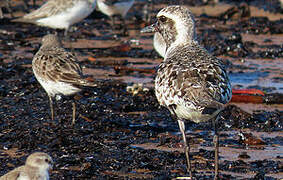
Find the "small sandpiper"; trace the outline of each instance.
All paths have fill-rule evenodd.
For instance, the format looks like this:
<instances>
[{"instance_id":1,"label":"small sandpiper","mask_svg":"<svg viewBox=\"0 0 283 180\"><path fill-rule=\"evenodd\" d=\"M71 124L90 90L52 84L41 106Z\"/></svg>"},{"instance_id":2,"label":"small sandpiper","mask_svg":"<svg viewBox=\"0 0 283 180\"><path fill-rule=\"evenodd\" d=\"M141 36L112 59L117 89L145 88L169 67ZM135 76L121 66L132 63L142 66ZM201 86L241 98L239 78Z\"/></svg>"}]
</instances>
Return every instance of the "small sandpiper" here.
<instances>
[{"instance_id":1,"label":"small sandpiper","mask_svg":"<svg viewBox=\"0 0 283 180\"><path fill-rule=\"evenodd\" d=\"M15 169L0 177L0 180L49 180L49 173L48 171L52 169L53 161L51 157L47 154L42 152L38 152L31 154L27 159L25 165L19 167Z\"/></svg>"},{"instance_id":2,"label":"small sandpiper","mask_svg":"<svg viewBox=\"0 0 283 180\"><path fill-rule=\"evenodd\" d=\"M60 41L56 35L50 34L42 37L42 45L39 50L35 55L32 62L32 66L34 74L36 78L47 93L49 98L50 103L51 115L53 121L54 119L53 98L60 95L69 96L73 95L81 91L83 87L87 86L92 87L96 86L96 84L90 82L85 79L84 78L81 68L76 57L72 53L65 50L62 46ZM76 110L75 101L73 101L73 114L72 125L74 125L75 121Z\"/></svg>"},{"instance_id":3,"label":"small sandpiper","mask_svg":"<svg viewBox=\"0 0 283 180\"><path fill-rule=\"evenodd\" d=\"M112 22L112 27L114 27L115 23L115 16L118 16L123 22L122 27L123 25L123 33L125 34L127 30L127 28L125 22L125 17L130 8L133 6L134 2L134 0L97 0L97 6L100 11L106 15L111 18Z\"/></svg>"},{"instance_id":4,"label":"small sandpiper","mask_svg":"<svg viewBox=\"0 0 283 180\"><path fill-rule=\"evenodd\" d=\"M76 23L79 22L88 16L95 9L96 5L96 0L49 0L38 9L30 13L23 16L23 17L12 20L15 22L20 22L36 24L36 25L48 27L55 29L65 29L65 36L67 36L67 33L70 27L71 26Z\"/></svg>"},{"instance_id":5,"label":"small sandpiper","mask_svg":"<svg viewBox=\"0 0 283 180\"><path fill-rule=\"evenodd\" d=\"M185 133L185 122L189 120L196 123L205 122L211 120L214 122L215 134L214 140L215 144L215 179L218 179L218 142L217 125L219 114L224 108L225 104L231 100L232 92L230 82L224 65L222 61L211 55L202 47L199 44L196 39L195 24L194 18L191 12L186 8L182 6L168 6L160 11L157 15L157 22L150 26L144 28L141 32L159 32L162 36L166 44L166 50L163 62L160 64L155 81L155 92L158 102L163 106L167 107L173 116L177 118L180 130L181 131L185 147L185 151L187 162L187 169L192 179L191 165L189 155L189 145Z\"/></svg>"}]
</instances>

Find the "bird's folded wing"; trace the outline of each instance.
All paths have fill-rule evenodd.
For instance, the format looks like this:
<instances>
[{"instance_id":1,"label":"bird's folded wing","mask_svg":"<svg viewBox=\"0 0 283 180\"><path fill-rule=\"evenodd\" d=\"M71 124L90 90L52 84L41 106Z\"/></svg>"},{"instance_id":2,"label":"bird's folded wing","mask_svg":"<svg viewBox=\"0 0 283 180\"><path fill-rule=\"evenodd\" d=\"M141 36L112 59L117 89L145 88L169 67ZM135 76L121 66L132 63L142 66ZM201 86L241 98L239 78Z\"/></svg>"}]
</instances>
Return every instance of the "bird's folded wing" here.
<instances>
[{"instance_id":1,"label":"bird's folded wing","mask_svg":"<svg viewBox=\"0 0 283 180\"><path fill-rule=\"evenodd\" d=\"M31 22L31 23L39 19L45 18L54 15L58 14L58 13L64 9L61 8L66 6L62 6L61 0L57 1L55 0L50 0L44 4L38 9L20 18L15 19L12 21L17 22Z\"/></svg>"},{"instance_id":2,"label":"bird's folded wing","mask_svg":"<svg viewBox=\"0 0 283 180\"><path fill-rule=\"evenodd\" d=\"M24 170L24 166L20 166L22 167L19 167L11 171L4 175L5 176L0 177L0 180L17 180L20 176L20 178L24 177L28 177L28 175L26 174Z\"/></svg>"}]
</instances>

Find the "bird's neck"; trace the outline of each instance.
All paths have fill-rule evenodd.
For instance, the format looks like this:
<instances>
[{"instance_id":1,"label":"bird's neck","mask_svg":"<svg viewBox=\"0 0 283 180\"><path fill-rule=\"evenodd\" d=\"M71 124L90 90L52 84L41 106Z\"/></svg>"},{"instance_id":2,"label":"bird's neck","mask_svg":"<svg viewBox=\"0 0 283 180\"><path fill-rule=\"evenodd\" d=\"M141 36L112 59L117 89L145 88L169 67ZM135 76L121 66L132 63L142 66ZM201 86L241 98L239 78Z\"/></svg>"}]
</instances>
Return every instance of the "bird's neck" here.
<instances>
[{"instance_id":1,"label":"bird's neck","mask_svg":"<svg viewBox=\"0 0 283 180\"><path fill-rule=\"evenodd\" d=\"M41 179L39 180L49 180L49 176L48 169L47 170L45 166L44 168L39 168L39 172Z\"/></svg>"},{"instance_id":2,"label":"bird's neck","mask_svg":"<svg viewBox=\"0 0 283 180\"><path fill-rule=\"evenodd\" d=\"M60 42L56 41L48 43L42 45L41 48L41 49L45 49L58 47L62 47L62 44Z\"/></svg>"},{"instance_id":3,"label":"bird's neck","mask_svg":"<svg viewBox=\"0 0 283 180\"><path fill-rule=\"evenodd\" d=\"M176 36L176 40L170 44L166 44L167 48L166 50L165 57L167 57L167 54L170 54L170 51L180 48L184 47L185 46L190 46L194 44L198 44L197 40L196 40L195 36L191 36L187 34L188 35L179 36L181 35Z\"/></svg>"},{"instance_id":4,"label":"bird's neck","mask_svg":"<svg viewBox=\"0 0 283 180\"><path fill-rule=\"evenodd\" d=\"M35 177L39 177L39 179L37 180L49 180L49 171L48 173L49 168L45 166L41 166L37 167L33 165L28 164L24 165L28 168L26 169L29 169L29 172L33 174L30 176Z\"/></svg>"},{"instance_id":5,"label":"bird's neck","mask_svg":"<svg viewBox=\"0 0 283 180\"><path fill-rule=\"evenodd\" d=\"M196 40L196 35L195 30L193 27L188 29L188 27L178 26L177 26L175 34L173 34L169 32L167 35L168 36L164 38L166 43L166 53L171 49L176 47L185 45L186 44L194 43Z\"/></svg>"}]
</instances>

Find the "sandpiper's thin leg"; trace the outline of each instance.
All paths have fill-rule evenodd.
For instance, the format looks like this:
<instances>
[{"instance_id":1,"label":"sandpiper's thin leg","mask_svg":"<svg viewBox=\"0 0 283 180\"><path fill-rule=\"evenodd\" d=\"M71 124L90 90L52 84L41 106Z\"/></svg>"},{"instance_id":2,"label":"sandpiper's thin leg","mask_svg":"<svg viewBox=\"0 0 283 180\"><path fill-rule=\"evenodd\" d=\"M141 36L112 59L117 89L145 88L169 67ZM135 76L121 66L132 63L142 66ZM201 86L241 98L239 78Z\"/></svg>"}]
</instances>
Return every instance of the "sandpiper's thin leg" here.
<instances>
[{"instance_id":1,"label":"sandpiper's thin leg","mask_svg":"<svg viewBox=\"0 0 283 180\"><path fill-rule=\"evenodd\" d=\"M75 123L76 113L76 105L74 100L72 103L73 110L72 117L72 127Z\"/></svg>"},{"instance_id":2,"label":"sandpiper's thin leg","mask_svg":"<svg viewBox=\"0 0 283 180\"><path fill-rule=\"evenodd\" d=\"M123 35L123 36L127 36L128 35L127 32L128 34L128 29L127 28L125 19L122 17L121 16L122 24L122 29L123 33L122 31Z\"/></svg>"},{"instance_id":3,"label":"sandpiper's thin leg","mask_svg":"<svg viewBox=\"0 0 283 180\"><path fill-rule=\"evenodd\" d=\"M190 148L188 142L187 144L187 139L185 133L185 125L184 121L180 120L178 120L179 127L182 134L183 139L185 147L184 145L185 156L186 154L187 168L187 173L188 171L191 178L192 179L191 163L190 160L189 154Z\"/></svg>"},{"instance_id":4,"label":"sandpiper's thin leg","mask_svg":"<svg viewBox=\"0 0 283 180\"><path fill-rule=\"evenodd\" d=\"M0 6L0 19L3 19L4 18L2 8Z\"/></svg>"},{"instance_id":5,"label":"sandpiper's thin leg","mask_svg":"<svg viewBox=\"0 0 283 180\"><path fill-rule=\"evenodd\" d=\"M64 34L65 39L68 43L70 40L70 39L68 31L70 29L65 29Z\"/></svg>"},{"instance_id":6,"label":"sandpiper's thin leg","mask_svg":"<svg viewBox=\"0 0 283 180\"><path fill-rule=\"evenodd\" d=\"M24 8L26 12L28 9L28 4L27 0L23 0L24 4Z\"/></svg>"},{"instance_id":7,"label":"sandpiper's thin leg","mask_svg":"<svg viewBox=\"0 0 283 180\"><path fill-rule=\"evenodd\" d=\"M112 16L110 17L111 23L111 28L113 32L115 28L114 29L115 23L115 21L114 16Z\"/></svg>"},{"instance_id":8,"label":"sandpiper's thin leg","mask_svg":"<svg viewBox=\"0 0 283 180\"><path fill-rule=\"evenodd\" d=\"M10 2L9 0L6 0L6 7L12 18L14 17L13 13Z\"/></svg>"},{"instance_id":9,"label":"sandpiper's thin leg","mask_svg":"<svg viewBox=\"0 0 283 180\"><path fill-rule=\"evenodd\" d=\"M218 157L219 151L219 137L217 128L218 126L218 122L219 114L214 121L214 127L215 133L213 141L214 141L215 151L215 173L214 180L217 180L218 178L218 161L219 155Z\"/></svg>"},{"instance_id":10,"label":"sandpiper's thin leg","mask_svg":"<svg viewBox=\"0 0 283 180\"><path fill-rule=\"evenodd\" d=\"M51 119L54 120L54 112L53 105L53 101L51 96L49 96L49 100L51 113Z\"/></svg>"}]
</instances>

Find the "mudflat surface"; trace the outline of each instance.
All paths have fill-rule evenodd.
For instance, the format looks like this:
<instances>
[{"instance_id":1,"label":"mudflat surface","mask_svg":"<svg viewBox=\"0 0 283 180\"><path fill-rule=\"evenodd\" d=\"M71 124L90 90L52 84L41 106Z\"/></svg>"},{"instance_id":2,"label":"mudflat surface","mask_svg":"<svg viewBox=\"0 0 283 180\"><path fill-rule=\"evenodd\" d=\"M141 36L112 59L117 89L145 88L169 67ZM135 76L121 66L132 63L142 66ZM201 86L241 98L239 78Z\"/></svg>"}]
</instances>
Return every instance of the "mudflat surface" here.
<instances>
[{"instance_id":1,"label":"mudflat surface","mask_svg":"<svg viewBox=\"0 0 283 180\"><path fill-rule=\"evenodd\" d=\"M40 46L41 37L54 31L50 29L27 24L10 23L10 15L4 11L4 18L0 20L0 176L25 162L27 155L35 151L43 151L49 153L56 162L51 175L51 179L171 179L187 176L182 142L177 123L165 108L159 106L154 94L154 82L155 72L162 59L152 48L152 34L139 34L140 29L149 23L142 20L142 9L145 5L145 1L137 1L127 16L127 24L129 36L121 36L120 31L111 29L110 20L97 11L76 26L70 32L71 42L64 42L65 49L73 47L86 75L97 84L97 88L87 89L75 97L77 104L77 116L75 125L71 127L71 99L64 98L56 103L55 121L51 121L48 97L34 76L31 67L32 58ZM240 5L232 1L221 2L215 5L206 5L198 1L191 1L195 3L186 4L196 16L197 24L197 32L200 43L216 56L223 59L227 65L232 84L235 89L247 88L261 90L265 95L253 95L264 100L259 103L234 101L225 109L220 120L220 179L283 179L283 136L282 132L283 56L282 43L283 15L277 1L270 1L267 5L259 1L248 1L249 5ZM192 165L197 179L212 179L214 166L213 131L211 123L197 124L188 122L186 126L191 147ZM12 1L14 16L23 16L23 5L21 1ZM165 7L169 2L155 1L152 11L152 21L160 8ZM39 6L43 1L37 1Z\"/></svg>"}]
</instances>

